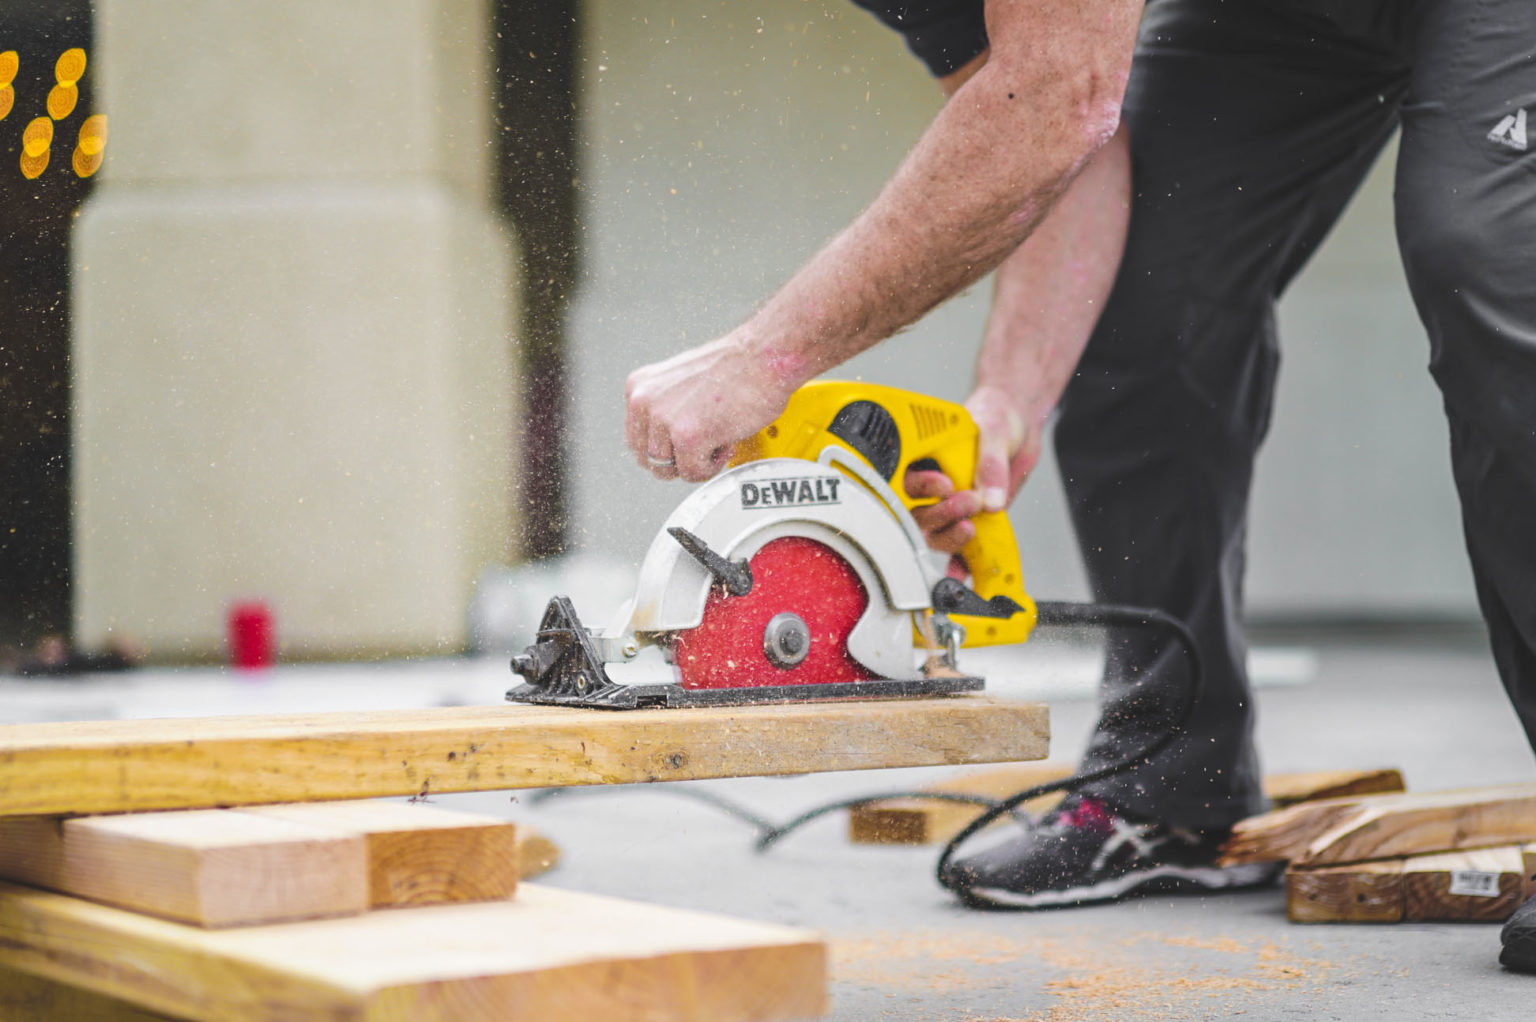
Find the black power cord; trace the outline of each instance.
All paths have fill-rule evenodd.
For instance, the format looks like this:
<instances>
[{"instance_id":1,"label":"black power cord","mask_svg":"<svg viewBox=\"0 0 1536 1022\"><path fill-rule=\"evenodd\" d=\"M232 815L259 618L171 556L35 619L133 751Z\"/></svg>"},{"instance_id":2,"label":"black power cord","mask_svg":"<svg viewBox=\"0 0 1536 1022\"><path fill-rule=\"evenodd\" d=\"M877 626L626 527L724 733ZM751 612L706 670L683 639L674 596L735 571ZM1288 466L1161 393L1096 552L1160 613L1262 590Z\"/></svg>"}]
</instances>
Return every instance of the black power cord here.
<instances>
[{"instance_id":1,"label":"black power cord","mask_svg":"<svg viewBox=\"0 0 1536 1022\"><path fill-rule=\"evenodd\" d=\"M937 879L941 885L959 895L973 907L1016 908L972 891L958 889L949 872L949 863L960 846L1001 817L1012 812L1023 803L1052 792L1073 792L1088 784L1138 768L1166 749L1184 731L1203 692L1203 668L1194 636L1182 621L1160 610L1120 605L1050 601L1037 603L1038 625L1075 627L1090 626L1160 627L1174 633L1184 647L1189 665L1189 682L1178 717L1161 733L1139 750L1117 762L1024 790L991 806L947 842L935 867Z\"/></svg>"}]
</instances>

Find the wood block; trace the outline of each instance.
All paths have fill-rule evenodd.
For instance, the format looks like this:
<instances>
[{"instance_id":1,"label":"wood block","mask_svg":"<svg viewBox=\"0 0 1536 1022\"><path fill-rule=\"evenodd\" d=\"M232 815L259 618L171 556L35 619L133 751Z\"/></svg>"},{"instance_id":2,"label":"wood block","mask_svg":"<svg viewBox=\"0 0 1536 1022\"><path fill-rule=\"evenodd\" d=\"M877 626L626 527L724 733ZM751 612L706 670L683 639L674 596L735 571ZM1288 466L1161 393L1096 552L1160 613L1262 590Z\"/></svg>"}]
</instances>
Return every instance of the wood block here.
<instances>
[{"instance_id":1,"label":"wood block","mask_svg":"<svg viewBox=\"0 0 1536 1022\"><path fill-rule=\"evenodd\" d=\"M1223 864L1286 860L1298 865L1318 865L1399 857L1414 854L1521 843L1536 838L1536 784L1439 792L1377 795L1304 803L1241 821L1234 829L1221 858Z\"/></svg>"},{"instance_id":2,"label":"wood block","mask_svg":"<svg viewBox=\"0 0 1536 1022\"><path fill-rule=\"evenodd\" d=\"M1524 901L1525 888L1521 846L1500 847L1411 857L1403 861L1404 919L1410 921L1464 921L1503 922Z\"/></svg>"},{"instance_id":3,"label":"wood block","mask_svg":"<svg viewBox=\"0 0 1536 1022\"><path fill-rule=\"evenodd\" d=\"M141 1009L122 1001L106 997L52 980L0 967L0 1022L38 1022L42 1020L66 1020L70 1022L165 1022L167 1016Z\"/></svg>"},{"instance_id":4,"label":"wood block","mask_svg":"<svg viewBox=\"0 0 1536 1022\"><path fill-rule=\"evenodd\" d=\"M217 927L360 913L369 907L364 839L301 823L214 810L66 819L28 817L0 820L0 877L202 926Z\"/></svg>"},{"instance_id":5,"label":"wood block","mask_svg":"<svg viewBox=\"0 0 1536 1022\"><path fill-rule=\"evenodd\" d=\"M83 814L346 799L434 793L996 762L1040 759L1048 747L1048 714L1045 706L976 695L943 698L620 711L510 705L279 716L11 725L0 727L0 816Z\"/></svg>"},{"instance_id":6,"label":"wood block","mask_svg":"<svg viewBox=\"0 0 1536 1022\"><path fill-rule=\"evenodd\" d=\"M429 906L350 918L214 931L183 926L45 891L0 884L0 966L65 983L176 1017L234 1022L302 1018L476 1022L609 1020L715 1022L817 1017L826 1010L826 946L817 936L795 929L526 885L513 900Z\"/></svg>"},{"instance_id":7,"label":"wood block","mask_svg":"<svg viewBox=\"0 0 1536 1022\"><path fill-rule=\"evenodd\" d=\"M1526 886L1526 897L1536 896L1536 842L1522 846L1523 870Z\"/></svg>"},{"instance_id":8,"label":"wood block","mask_svg":"<svg viewBox=\"0 0 1536 1022\"><path fill-rule=\"evenodd\" d=\"M908 799L890 799L851 808L849 812L849 840L855 844L888 844L921 845L946 842L979 815L984 807L962 803ZM1038 763L1034 764L1010 764L994 769L968 772L924 787L934 792L973 795L1002 799L1038 785L1070 776L1074 768L1065 763ZM1049 794L1024 805L1025 812L1039 813L1061 799L1059 794Z\"/></svg>"},{"instance_id":9,"label":"wood block","mask_svg":"<svg viewBox=\"0 0 1536 1022\"><path fill-rule=\"evenodd\" d=\"M1293 922L1504 921L1525 899L1525 877L1521 846L1511 846L1429 854L1403 858L1307 868L1292 867L1286 874L1287 914Z\"/></svg>"},{"instance_id":10,"label":"wood block","mask_svg":"<svg viewBox=\"0 0 1536 1022\"><path fill-rule=\"evenodd\" d=\"M1383 861L1306 869L1290 868L1285 875L1287 916L1293 923L1339 922L1368 923L1398 923L1404 918L1403 859Z\"/></svg>"},{"instance_id":11,"label":"wood block","mask_svg":"<svg viewBox=\"0 0 1536 1022\"><path fill-rule=\"evenodd\" d=\"M507 898L513 896L519 875L516 827L509 821L427 805L365 800L346 802L308 803L251 807L238 812L361 837L365 842L370 903L374 908Z\"/></svg>"},{"instance_id":12,"label":"wood block","mask_svg":"<svg viewBox=\"0 0 1536 1022\"><path fill-rule=\"evenodd\" d=\"M1264 792L1277 809L1303 802L1350 796L1402 792L1406 789L1401 772L1396 769L1374 769L1286 773L1266 775L1263 782Z\"/></svg>"},{"instance_id":13,"label":"wood block","mask_svg":"<svg viewBox=\"0 0 1536 1022\"><path fill-rule=\"evenodd\" d=\"M981 807L957 802L893 799L851 808L849 814L849 840L856 844L935 844L947 841L983 811ZM1264 793L1278 805L1346 795L1403 791L1403 780L1399 771L1392 769L1275 774L1264 777ZM1002 799L1034 786L1071 775L1073 767L1060 763L1012 764L988 770L974 771L946 779L923 789L935 792L974 795ZM1026 812L1038 814L1056 803L1062 795L1050 794L1025 804Z\"/></svg>"}]
</instances>

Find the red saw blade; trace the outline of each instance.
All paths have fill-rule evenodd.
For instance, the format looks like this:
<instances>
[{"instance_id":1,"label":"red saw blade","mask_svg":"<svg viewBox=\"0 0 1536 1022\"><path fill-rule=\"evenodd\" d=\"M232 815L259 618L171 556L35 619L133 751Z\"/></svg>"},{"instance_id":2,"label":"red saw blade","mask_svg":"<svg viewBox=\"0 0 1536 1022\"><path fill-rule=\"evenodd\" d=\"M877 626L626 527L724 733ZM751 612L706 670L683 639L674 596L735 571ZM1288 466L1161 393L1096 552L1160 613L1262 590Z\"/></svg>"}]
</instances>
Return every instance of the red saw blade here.
<instances>
[{"instance_id":1,"label":"red saw blade","mask_svg":"<svg viewBox=\"0 0 1536 1022\"><path fill-rule=\"evenodd\" d=\"M746 596L731 596L712 586L700 625L674 636L674 661L685 689L713 689L856 682L879 677L854 660L847 651L847 637L867 607L868 595L856 572L840 554L816 540L791 536L768 541L750 560L753 586ZM803 621L810 642L803 659L789 667L773 662L765 645L765 634L776 617L791 613Z\"/></svg>"}]
</instances>

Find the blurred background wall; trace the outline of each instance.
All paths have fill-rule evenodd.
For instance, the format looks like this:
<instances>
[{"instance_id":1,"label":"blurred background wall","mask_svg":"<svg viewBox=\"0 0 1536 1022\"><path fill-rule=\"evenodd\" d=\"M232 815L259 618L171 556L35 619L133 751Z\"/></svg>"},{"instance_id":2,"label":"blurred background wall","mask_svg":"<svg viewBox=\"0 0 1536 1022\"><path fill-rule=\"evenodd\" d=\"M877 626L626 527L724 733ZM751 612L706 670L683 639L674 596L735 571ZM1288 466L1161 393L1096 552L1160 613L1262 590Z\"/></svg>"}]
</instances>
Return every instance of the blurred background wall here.
<instances>
[{"instance_id":1,"label":"blurred background wall","mask_svg":"<svg viewBox=\"0 0 1536 1022\"><path fill-rule=\"evenodd\" d=\"M622 449L622 384L629 369L727 331L870 199L940 105L936 88L894 35L842 0L273 0L2 0L0 48L22 52L14 112L0 122L0 385L0 644L72 628L81 646L124 634L149 642L158 660L220 657L227 605L248 597L272 602L285 656L340 657L455 652L469 641L463 615L485 567L584 552L587 564L633 564L685 489L641 474ZM1389 154L1282 308L1285 361L1274 429L1260 465L1252 522L1249 603L1256 619L1307 622L1467 623L1476 617L1447 465L1445 433L1392 240ZM965 395L990 285L985 282L841 371L958 400ZM1032 590L1048 598L1086 595L1050 458L1012 509ZM19 171L23 129L41 111L58 51L77 44L91 54L78 113L59 122L54 165L30 182ZM111 140L99 175L70 173L76 122L97 109L110 114ZM595 575L617 603L627 582Z\"/></svg>"},{"instance_id":2,"label":"blurred background wall","mask_svg":"<svg viewBox=\"0 0 1536 1022\"><path fill-rule=\"evenodd\" d=\"M517 307L511 235L495 205L491 10L483 0L337 0L252 4L229 0L103 1L94 5L93 75L113 129L105 166L74 224L71 243L72 586L75 642L92 647L129 635L159 659L205 660L223 656L226 611L238 600L262 600L273 612L285 655L343 657L458 651L465 643L464 610L481 567L516 556L513 479L519 381L511 330ZM23 63L52 66L53 51L28 46ZM43 177L69 172L68 144Z\"/></svg>"}]
</instances>

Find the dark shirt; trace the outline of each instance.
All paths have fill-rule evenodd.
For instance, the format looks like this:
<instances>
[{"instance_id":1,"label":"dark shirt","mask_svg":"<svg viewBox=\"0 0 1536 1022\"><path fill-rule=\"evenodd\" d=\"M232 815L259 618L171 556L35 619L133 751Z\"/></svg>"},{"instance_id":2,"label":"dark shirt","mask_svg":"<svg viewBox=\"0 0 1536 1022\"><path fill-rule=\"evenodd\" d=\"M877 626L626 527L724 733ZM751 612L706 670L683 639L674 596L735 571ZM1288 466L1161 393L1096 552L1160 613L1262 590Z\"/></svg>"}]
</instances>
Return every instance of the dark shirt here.
<instances>
[{"instance_id":1,"label":"dark shirt","mask_svg":"<svg viewBox=\"0 0 1536 1022\"><path fill-rule=\"evenodd\" d=\"M909 49L922 60L936 78L957 70L986 49L988 44L984 20L984 0L852 0L856 5L869 11L883 22L903 35Z\"/></svg>"}]
</instances>

